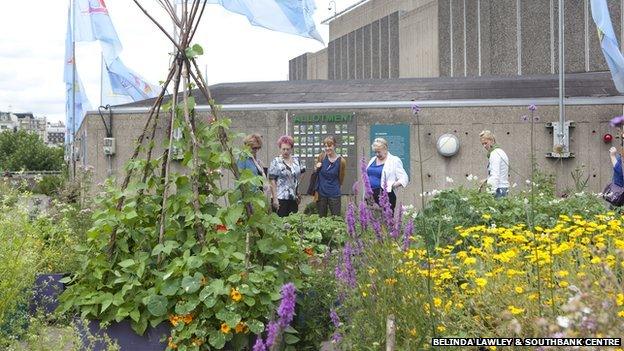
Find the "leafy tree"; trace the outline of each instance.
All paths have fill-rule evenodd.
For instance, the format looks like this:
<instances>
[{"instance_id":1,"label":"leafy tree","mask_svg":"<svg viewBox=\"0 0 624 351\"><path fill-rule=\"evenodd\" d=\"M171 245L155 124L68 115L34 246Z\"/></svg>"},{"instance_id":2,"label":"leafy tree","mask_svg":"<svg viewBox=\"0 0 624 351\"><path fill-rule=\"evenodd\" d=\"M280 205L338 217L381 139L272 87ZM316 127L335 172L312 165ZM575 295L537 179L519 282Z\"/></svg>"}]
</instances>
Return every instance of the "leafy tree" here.
<instances>
[{"instance_id":1,"label":"leafy tree","mask_svg":"<svg viewBox=\"0 0 624 351\"><path fill-rule=\"evenodd\" d=\"M0 170L19 171L17 170L36 171L53 171L62 170L64 150L60 147L48 147L37 134L25 131L5 131L0 134Z\"/></svg>"}]
</instances>

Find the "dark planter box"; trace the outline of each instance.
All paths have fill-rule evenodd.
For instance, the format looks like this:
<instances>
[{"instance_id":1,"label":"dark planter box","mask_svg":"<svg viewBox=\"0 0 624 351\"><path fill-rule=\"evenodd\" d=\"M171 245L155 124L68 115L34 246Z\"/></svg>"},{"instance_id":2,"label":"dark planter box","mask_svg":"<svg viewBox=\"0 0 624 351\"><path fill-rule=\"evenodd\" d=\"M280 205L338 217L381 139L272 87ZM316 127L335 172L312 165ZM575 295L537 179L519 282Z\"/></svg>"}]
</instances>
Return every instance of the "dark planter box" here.
<instances>
[{"instance_id":1,"label":"dark planter box","mask_svg":"<svg viewBox=\"0 0 624 351\"><path fill-rule=\"evenodd\" d=\"M107 346L103 338L107 336L119 345L121 351L164 351L167 346L167 338L170 334L170 325L164 322L155 328L149 327L143 335L136 334L132 328L129 320L124 320L118 323L113 322L105 329L101 329L99 321L90 320L86 329L82 322L78 319L77 325L83 345L83 350L101 351L105 351Z\"/></svg>"},{"instance_id":2,"label":"dark planter box","mask_svg":"<svg viewBox=\"0 0 624 351\"><path fill-rule=\"evenodd\" d=\"M59 296L65 289L65 285L59 281L67 275L67 273L57 273L55 274L43 274L37 275L33 289L29 307L29 312L33 315L39 311L43 312L46 316L52 314L59 305Z\"/></svg>"},{"instance_id":3,"label":"dark planter box","mask_svg":"<svg viewBox=\"0 0 624 351\"><path fill-rule=\"evenodd\" d=\"M167 339L170 334L171 326L167 321L162 323L155 328L149 327L143 336L136 334L132 328L129 319L118 323L113 322L105 329L101 329L99 321L94 320L90 320L87 327L78 319L76 323L83 345L81 351L106 351L107 346L104 337L106 336L118 344L120 351L164 351L167 347ZM250 334L249 335L245 346L237 346L227 342L222 351L242 351L251 349L251 342L255 340L255 336Z\"/></svg>"}]
</instances>

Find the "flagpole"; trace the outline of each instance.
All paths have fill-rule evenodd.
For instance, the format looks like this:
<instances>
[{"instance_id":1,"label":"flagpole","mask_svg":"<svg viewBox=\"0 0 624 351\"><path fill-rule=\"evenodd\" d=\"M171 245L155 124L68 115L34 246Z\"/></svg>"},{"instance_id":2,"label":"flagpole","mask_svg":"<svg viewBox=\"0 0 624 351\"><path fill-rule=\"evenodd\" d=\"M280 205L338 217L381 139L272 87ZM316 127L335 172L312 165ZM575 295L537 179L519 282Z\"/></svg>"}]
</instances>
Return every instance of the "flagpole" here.
<instances>
[{"instance_id":1,"label":"flagpole","mask_svg":"<svg viewBox=\"0 0 624 351\"><path fill-rule=\"evenodd\" d=\"M70 145L71 149L70 153L71 157L73 172L74 180L76 175L75 145L76 125L76 102L75 104L76 96L76 65L75 42L75 9L74 0L70 0L71 11L72 19L72 37L71 35L72 43L72 139Z\"/></svg>"},{"instance_id":2,"label":"flagpole","mask_svg":"<svg viewBox=\"0 0 624 351\"><path fill-rule=\"evenodd\" d=\"M100 74L100 106L103 106L103 78L104 64L103 53L101 53L101 57Z\"/></svg>"},{"instance_id":3,"label":"flagpole","mask_svg":"<svg viewBox=\"0 0 624 351\"><path fill-rule=\"evenodd\" d=\"M556 131L559 141L563 148L560 152L560 155L566 151L566 145L563 146L565 121L565 104L564 106L565 88L565 39L564 30L565 32L564 17L564 5L563 0L558 0L558 11L559 31L558 35L559 39L559 129Z\"/></svg>"}]
</instances>

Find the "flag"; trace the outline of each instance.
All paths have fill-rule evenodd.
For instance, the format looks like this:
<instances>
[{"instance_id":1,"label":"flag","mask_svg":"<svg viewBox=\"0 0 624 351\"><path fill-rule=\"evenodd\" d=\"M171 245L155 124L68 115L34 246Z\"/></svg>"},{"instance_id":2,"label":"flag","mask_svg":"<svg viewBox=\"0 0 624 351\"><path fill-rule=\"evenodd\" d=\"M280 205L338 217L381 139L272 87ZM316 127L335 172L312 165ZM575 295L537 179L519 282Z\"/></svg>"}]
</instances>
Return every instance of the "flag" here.
<instances>
[{"instance_id":1,"label":"flag","mask_svg":"<svg viewBox=\"0 0 624 351\"><path fill-rule=\"evenodd\" d=\"M597 27L602 50L606 61L610 70L615 87L620 93L624 93L624 57L621 52L614 32L606 0L591 0L592 17Z\"/></svg>"},{"instance_id":2,"label":"flag","mask_svg":"<svg viewBox=\"0 0 624 351\"><path fill-rule=\"evenodd\" d=\"M77 71L74 72L74 68L75 62L73 48L73 34L71 24L71 17L69 13L68 20L65 48L64 71L64 80L66 87L66 117L65 121L67 130L66 135L66 143L72 142L74 133L74 127L78 128L84 117L84 113L90 108L90 104Z\"/></svg>"},{"instance_id":3,"label":"flag","mask_svg":"<svg viewBox=\"0 0 624 351\"><path fill-rule=\"evenodd\" d=\"M316 29L312 16L316 8L314 0L205 0L211 4L219 4L229 11L237 13L246 16L249 21L252 25L263 27L267 29L293 34L317 40L324 44L324 41ZM177 0L178 5L185 0Z\"/></svg>"},{"instance_id":4,"label":"flag","mask_svg":"<svg viewBox=\"0 0 624 351\"><path fill-rule=\"evenodd\" d=\"M123 94L119 94L114 92L112 88L112 84L106 67L106 63L102 59L101 68L102 76L101 89L102 99L101 104L105 106L106 105L110 105L112 106L126 104L134 101L130 96Z\"/></svg>"},{"instance_id":5,"label":"flag","mask_svg":"<svg viewBox=\"0 0 624 351\"><path fill-rule=\"evenodd\" d=\"M104 0L74 0L74 8L75 24L74 29L76 42L87 42L99 40L103 46L109 47L105 52L105 59L109 62L116 58L122 50L122 46L116 31L114 27Z\"/></svg>"},{"instance_id":6,"label":"flag","mask_svg":"<svg viewBox=\"0 0 624 351\"><path fill-rule=\"evenodd\" d=\"M125 66L119 57L118 57L110 63L104 63L106 71L103 75L103 104L121 104L127 102L149 99L157 96L160 91L159 87L146 82L143 78Z\"/></svg>"}]
</instances>

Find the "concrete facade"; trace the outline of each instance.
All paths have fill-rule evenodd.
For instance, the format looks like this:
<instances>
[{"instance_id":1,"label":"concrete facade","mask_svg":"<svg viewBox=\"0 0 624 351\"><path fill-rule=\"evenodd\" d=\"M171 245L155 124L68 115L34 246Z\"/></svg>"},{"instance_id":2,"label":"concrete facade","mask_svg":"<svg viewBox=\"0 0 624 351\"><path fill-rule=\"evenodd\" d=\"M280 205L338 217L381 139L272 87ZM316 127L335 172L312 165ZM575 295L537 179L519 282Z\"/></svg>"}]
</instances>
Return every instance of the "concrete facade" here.
<instances>
[{"instance_id":1,"label":"concrete facade","mask_svg":"<svg viewBox=\"0 0 624 351\"><path fill-rule=\"evenodd\" d=\"M556 74L558 70L558 0L371 0L329 21L330 36L326 60L306 61L300 56L290 61L291 79L306 79L299 73L303 70L324 73L324 68L317 69L315 65L328 66L327 75L315 75L313 79L373 79L421 77L504 76L546 74ZM607 70L592 17L589 0L565 1L565 72L590 72ZM615 33L621 43L622 34L622 8L624 0L608 1Z\"/></svg>"},{"instance_id":2,"label":"concrete facade","mask_svg":"<svg viewBox=\"0 0 624 351\"><path fill-rule=\"evenodd\" d=\"M548 159L545 154L553 151L553 130L546 125L559 119L556 76L503 78L440 78L334 81L326 80L219 84L211 87L214 99L223 105L221 115L232 119L232 131L239 133L261 133L265 142L259 156L266 164L279 153L274 143L283 134L298 135L290 129L297 115L347 114L355 120L354 134L356 142L354 154L349 154L351 179L359 178L357 163L363 157L368 159L371 126L379 124L408 124L410 129L410 159L404 166L410 168L411 184L399 193L399 201L404 204L419 204L421 186L419 152L423 161L422 187L427 192L468 183L466 177L471 174L482 178L486 176L486 154L479 142L478 133L487 128L497 135L498 144L508 153L511 163L510 182L519 185L512 192L522 188L529 176L531 143L529 138L532 123L526 122L528 104L537 103L539 120L533 124L535 157L541 170L555 175L560 195L573 189L572 169L583 166L589 178L589 190L599 193L611 178L612 171L607 150L621 143L618 131L608 126L608 121L614 116L621 114L624 97L618 96L608 73L570 74L566 82L569 96L566 109L567 120L576 122L570 133L570 150L576 157L569 159ZM124 175L123 166L132 155L134 142L143 129L150 100L113 108L113 136L116 140L117 152L113 157L104 156L102 142L107 133L97 112L88 114L77 134L81 166L94 168L94 183L102 183L110 174L120 181ZM459 138L461 146L459 153L449 158L439 155L435 147L438 137L450 132ZM160 127L156 132L156 155L161 155L164 132ZM209 117L202 97L196 96L200 119ZM411 113L412 98L423 107L418 120ZM612 143L604 144L601 136L609 132L615 137ZM231 184L232 180L226 173L223 185ZM303 190L307 184L309 173L303 177ZM446 176L455 180L453 184L446 183Z\"/></svg>"},{"instance_id":3,"label":"concrete facade","mask_svg":"<svg viewBox=\"0 0 624 351\"><path fill-rule=\"evenodd\" d=\"M523 189L530 173L530 143L527 139L532 125L521 118L527 114L526 106L504 106L498 107L433 108L423 110L420 115L420 144L423 160L423 187L426 192L469 183L465 178L472 173L483 180L487 163L486 154L479 142L478 133L486 128L494 132L500 145L508 154L511 166L509 183L518 185L512 192ZM534 145L538 165L541 170L556 175L557 187L560 193L569 192L575 185L570 173L577 167L583 166L586 174L589 178L589 190L599 192L610 181L612 174L608 153L611 144L602 143L602 135L608 132L614 134L614 130L608 126L608 120L622 111L621 105L606 105L602 106L574 106L566 109L568 117L577 124L571 134L571 150L577 157L561 161L544 157L544 153L552 151L552 130L546 127L546 122L558 121L558 108L554 106L540 107L537 112L541 120L533 125L535 137ZM233 132L262 134L265 142L259 153L260 159L267 163L280 152L273 143L281 135L287 132L287 117L300 113L355 113L358 145L357 159L370 157L368 145L370 126L374 124L410 124L411 153L410 172L412 176L408 187L398 193L399 203L418 205L421 183L418 154L419 140L417 122L409 109L364 109L356 110L321 110L228 111L222 114L232 119ZM85 143L85 165L94 167L94 184L102 183L110 172L119 182L123 177L123 166L132 154L134 142L139 135L145 122L146 114L114 114L115 121L113 133L117 140L117 154L109 161L102 151L102 142L106 132L98 116L89 114L79 131L79 135L89 136L79 141ZM461 150L456 156L449 158L439 155L435 149L437 138L444 133L453 133L460 139ZM157 128L155 155L161 155L164 131ZM232 184L231 175L225 174L224 185ZM620 143L619 137L615 135L613 146ZM446 183L446 176L455 180L453 184ZM207 118L207 113L202 113L202 118Z\"/></svg>"}]
</instances>

